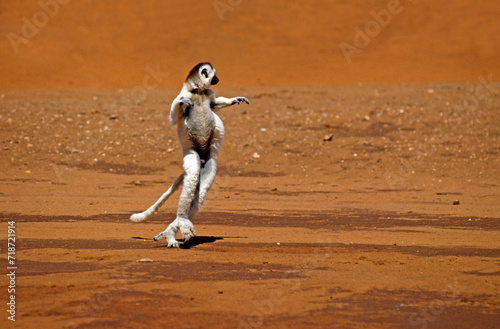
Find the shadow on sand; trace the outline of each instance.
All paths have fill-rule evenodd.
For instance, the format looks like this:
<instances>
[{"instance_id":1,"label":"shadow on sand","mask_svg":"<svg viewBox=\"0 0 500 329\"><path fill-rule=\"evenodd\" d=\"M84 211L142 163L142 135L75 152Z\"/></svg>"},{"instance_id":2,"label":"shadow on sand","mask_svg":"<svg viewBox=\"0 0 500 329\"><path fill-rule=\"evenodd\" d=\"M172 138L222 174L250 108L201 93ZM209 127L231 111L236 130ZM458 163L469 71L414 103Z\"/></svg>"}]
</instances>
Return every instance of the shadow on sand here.
<instances>
[{"instance_id":1,"label":"shadow on sand","mask_svg":"<svg viewBox=\"0 0 500 329\"><path fill-rule=\"evenodd\" d=\"M223 238L222 237L208 236L197 236L192 238L188 241L184 243L180 244L180 248L183 249L189 249L196 246L207 243L212 243L218 240L223 240Z\"/></svg>"},{"instance_id":2,"label":"shadow on sand","mask_svg":"<svg viewBox=\"0 0 500 329\"><path fill-rule=\"evenodd\" d=\"M181 239L177 239L177 241L181 243L179 248L184 249L189 249L192 247L207 243L212 243L218 240L222 240L225 239L221 237L209 236L195 236L197 237L193 237L187 242L182 243L184 241ZM143 237L135 236L130 238L133 238L131 239L144 240L151 240L153 239ZM160 246L156 246L156 248L160 248L167 247L166 245L162 245Z\"/></svg>"}]
</instances>

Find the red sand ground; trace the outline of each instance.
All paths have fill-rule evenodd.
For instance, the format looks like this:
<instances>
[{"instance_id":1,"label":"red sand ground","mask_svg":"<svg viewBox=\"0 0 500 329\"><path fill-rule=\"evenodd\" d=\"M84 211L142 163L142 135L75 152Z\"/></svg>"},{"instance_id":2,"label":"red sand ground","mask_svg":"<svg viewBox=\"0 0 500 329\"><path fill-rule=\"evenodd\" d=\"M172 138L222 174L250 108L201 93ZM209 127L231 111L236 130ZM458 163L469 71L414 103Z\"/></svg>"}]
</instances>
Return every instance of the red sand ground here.
<instances>
[{"instance_id":1,"label":"red sand ground","mask_svg":"<svg viewBox=\"0 0 500 329\"><path fill-rule=\"evenodd\" d=\"M394 2L364 1L315 4L279 1L242 1L219 17L213 5L184 2L68 1L15 52L7 36L11 32L22 36L23 22L42 17L38 2L0 2L0 156L0 215L3 227L0 285L4 316L0 317L1 328L497 328L500 321L500 220L499 176L500 123L499 44L499 5L492 1L463 1L453 6L429 1L401 1L401 9L348 63L338 47L341 42L354 44L355 26L362 28L373 19L369 11L379 12ZM199 236L181 249L166 249L166 243L151 240L175 217L177 193L152 220L137 225L128 221L128 216L151 205L180 173L181 155L174 128L168 122L168 109L188 70L199 60L212 60L222 81L214 90L220 96L247 96L252 103L219 111L227 130L220 155L218 176L195 223ZM7 221L16 221L16 322L8 321ZM146 257L153 262L137 262Z\"/></svg>"}]
</instances>

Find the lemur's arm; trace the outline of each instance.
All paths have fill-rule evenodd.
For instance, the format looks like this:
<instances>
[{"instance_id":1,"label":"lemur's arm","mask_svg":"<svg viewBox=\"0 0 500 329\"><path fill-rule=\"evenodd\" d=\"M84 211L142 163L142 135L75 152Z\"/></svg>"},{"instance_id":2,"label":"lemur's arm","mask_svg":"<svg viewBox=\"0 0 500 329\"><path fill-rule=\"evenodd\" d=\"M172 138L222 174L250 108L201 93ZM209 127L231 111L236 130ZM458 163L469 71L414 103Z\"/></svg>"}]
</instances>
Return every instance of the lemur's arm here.
<instances>
[{"instance_id":1,"label":"lemur's arm","mask_svg":"<svg viewBox=\"0 0 500 329\"><path fill-rule=\"evenodd\" d=\"M172 125L175 125L181 117L186 115L193 105L194 105L192 101L189 99L180 95L173 101L173 102L171 106L170 115L170 121Z\"/></svg>"},{"instance_id":2,"label":"lemur's arm","mask_svg":"<svg viewBox=\"0 0 500 329\"><path fill-rule=\"evenodd\" d=\"M248 99L245 97L236 97L232 98L220 97L215 97L215 93L212 93L211 97L211 101L210 105L212 110L216 110L219 109L236 104L238 104L241 102L249 103Z\"/></svg>"}]
</instances>

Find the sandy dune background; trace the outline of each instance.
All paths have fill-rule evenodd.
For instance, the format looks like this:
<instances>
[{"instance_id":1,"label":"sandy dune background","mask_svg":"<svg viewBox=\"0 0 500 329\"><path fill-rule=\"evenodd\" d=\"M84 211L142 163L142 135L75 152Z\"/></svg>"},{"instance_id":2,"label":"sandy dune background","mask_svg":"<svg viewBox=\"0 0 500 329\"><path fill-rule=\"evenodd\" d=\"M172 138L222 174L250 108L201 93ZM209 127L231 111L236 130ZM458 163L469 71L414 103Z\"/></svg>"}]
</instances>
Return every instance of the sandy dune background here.
<instances>
[{"instance_id":1,"label":"sandy dune background","mask_svg":"<svg viewBox=\"0 0 500 329\"><path fill-rule=\"evenodd\" d=\"M400 328L497 328L500 321L500 99L499 66L500 5L495 1L286 1L126 1L45 0L39 1L0 1L0 233L1 328ZM180 173L182 161L175 128L168 123L168 110L189 69L199 61L212 61L222 82L213 89L219 96L247 96L251 103L219 111L227 130L218 161L218 176L195 223L199 236L175 251L151 239L175 217L178 194L174 195L151 221L139 224L128 222L128 216L151 205ZM15 222L15 293L8 292L8 222ZM14 294L16 322L9 321L6 302Z\"/></svg>"},{"instance_id":2,"label":"sandy dune background","mask_svg":"<svg viewBox=\"0 0 500 329\"><path fill-rule=\"evenodd\" d=\"M37 1L0 1L0 8L0 74L0 88L117 88L142 86L147 67L159 67L162 74L156 87L178 87L186 74L186 69L201 61L213 61L228 86L307 85L402 83L477 81L478 77L492 75L497 81L500 74L498 60L500 27L498 23L499 7L498 2L489 0L465 1L451 4L444 1L377 1L373 0L335 1L179 1L77 1L61 0L64 4L49 6L52 10L44 10ZM356 47L348 62L339 45L344 43ZM357 29L368 34L368 39L360 37ZM43 12L55 13L44 17Z\"/></svg>"}]
</instances>

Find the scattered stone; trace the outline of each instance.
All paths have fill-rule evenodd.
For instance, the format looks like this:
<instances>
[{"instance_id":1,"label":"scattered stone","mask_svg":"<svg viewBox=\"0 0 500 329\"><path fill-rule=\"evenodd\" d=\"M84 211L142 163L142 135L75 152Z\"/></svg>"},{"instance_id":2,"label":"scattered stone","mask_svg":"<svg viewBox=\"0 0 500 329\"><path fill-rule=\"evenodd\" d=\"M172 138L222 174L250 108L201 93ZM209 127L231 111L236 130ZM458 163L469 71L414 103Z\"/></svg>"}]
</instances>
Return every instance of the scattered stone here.
<instances>
[{"instance_id":1,"label":"scattered stone","mask_svg":"<svg viewBox=\"0 0 500 329\"><path fill-rule=\"evenodd\" d=\"M455 200L454 202L453 200L453 205L460 205L460 201L459 200Z\"/></svg>"},{"instance_id":2,"label":"scattered stone","mask_svg":"<svg viewBox=\"0 0 500 329\"><path fill-rule=\"evenodd\" d=\"M325 141L330 141L332 140L334 135L333 134L332 132L331 134L325 135L323 139Z\"/></svg>"},{"instance_id":3,"label":"scattered stone","mask_svg":"<svg viewBox=\"0 0 500 329\"><path fill-rule=\"evenodd\" d=\"M109 116L109 120L116 120L118 117L118 115L114 114Z\"/></svg>"},{"instance_id":4,"label":"scattered stone","mask_svg":"<svg viewBox=\"0 0 500 329\"><path fill-rule=\"evenodd\" d=\"M153 262L153 260L149 258L143 258L139 260L136 261L139 262Z\"/></svg>"},{"instance_id":5,"label":"scattered stone","mask_svg":"<svg viewBox=\"0 0 500 329\"><path fill-rule=\"evenodd\" d=\"M140 181L138 180L133 183L137 186L140 186L144 184Z\"/></svg>"},{"instance_id":6,"label":"scattered stone","mask_svg":"<svg viewBox=\"0 0 500 329\"><path fill-rule=\"evenodd\" d=\"M256 159L260 158L260 157L259 153L255 152L254 152L252 156L255 160Z\"/></svg>"}]
</instances>

